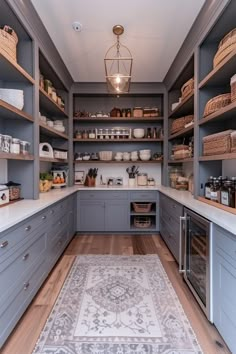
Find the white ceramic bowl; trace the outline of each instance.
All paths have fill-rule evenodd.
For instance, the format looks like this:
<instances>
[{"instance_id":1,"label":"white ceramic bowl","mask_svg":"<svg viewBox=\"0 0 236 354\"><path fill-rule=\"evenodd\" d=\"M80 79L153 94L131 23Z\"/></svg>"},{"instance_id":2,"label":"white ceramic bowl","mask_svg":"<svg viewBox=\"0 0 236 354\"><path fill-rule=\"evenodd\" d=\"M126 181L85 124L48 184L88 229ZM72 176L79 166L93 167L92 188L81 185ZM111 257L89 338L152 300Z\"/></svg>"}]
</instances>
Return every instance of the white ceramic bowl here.
<instances>
[{"instance_id":1,"label":"white ceramic bowl","mask_svg":"<svg viewBox=\"0 0 236 354\"><path fill-rule=\"evenodd\" d=\"M49 119L46 123L49 127L53 127L54 125L53 121L49 121Z\"/></svg>"},{"instance_id":2,"label":"white ceramic bowl","mask_svg":"<svg viewBox=\"0 0 236 354\"><path fill-rule=\"evenodd\" d=\"M140 159L143 161L146 161L150 160L151 156L152 155L140 155Z\"/></svg>"},{"instance_id":3,"label":"white ceramic bowl","mask_svg":"<svg viewBox=\"0 0 236 354\"><path fill-rule=\"evenodd\" d=\"M141 154L144 153L151 153L151 150L150 149L147 149L143 150L139 150L140 155Z\"/></svg>"},{"instance_id":4,"label":"white ceramic bowl","mask_svg":"<svg viewBox=\"0 0 236 354\"><path fill-rule=\"evenodd\" d=\"M145 134L145 130L142 128L137 128L133 129L133 136L136 138L143 138Z\"/></svg>"},{"instance_id":5,"label":"white ceramic bowl","mask_svg":"<svg viewBox=\"0 0 236 354\"><path fill-rule=\"evenodd\" d=\"M58 131L63 133L64 131L65 133L65 127L61 126L54 125L54 129Z\"/></svg>"}]
</instances>

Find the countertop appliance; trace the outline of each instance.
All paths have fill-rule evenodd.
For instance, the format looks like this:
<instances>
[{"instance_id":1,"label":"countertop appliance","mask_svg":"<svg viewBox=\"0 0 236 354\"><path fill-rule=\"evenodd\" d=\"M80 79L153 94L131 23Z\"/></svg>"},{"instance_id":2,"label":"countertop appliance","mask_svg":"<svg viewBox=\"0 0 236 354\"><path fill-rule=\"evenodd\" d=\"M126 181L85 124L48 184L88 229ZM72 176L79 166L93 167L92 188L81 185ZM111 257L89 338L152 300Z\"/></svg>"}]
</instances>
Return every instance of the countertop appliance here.
<instances>
[{"instance_id":1,"label":"countertop appliance","mask_svg":"<svg viewBox=\"0 0 236 354\"><path fill-rule=\"evenodd\" d=\"M210 322L213 322L212 313L212 223L196 213L184 207L184 216L180 218L180 238L179 261L179 270L183 275L184 279L207 317Z\"/></svg>"}]
</instances>

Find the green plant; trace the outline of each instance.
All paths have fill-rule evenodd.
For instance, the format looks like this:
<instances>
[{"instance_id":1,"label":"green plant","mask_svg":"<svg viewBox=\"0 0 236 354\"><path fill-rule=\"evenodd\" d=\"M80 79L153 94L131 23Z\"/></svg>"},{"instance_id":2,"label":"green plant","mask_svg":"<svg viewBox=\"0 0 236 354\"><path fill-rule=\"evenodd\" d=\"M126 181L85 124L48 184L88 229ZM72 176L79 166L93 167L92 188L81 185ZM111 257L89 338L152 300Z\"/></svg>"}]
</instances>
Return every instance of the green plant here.
<instances>
[{"instance_id":1,"label":"green plant","mask_svg":"<svg viewBox=\"0 0 236 354\"><path fill-rule=\"evenodd\" d=\"M41 172L40 175L40 180L45 180L52 181L53 179L52 173L51 175L49 172Z\"/></svg>"}]
</instances>

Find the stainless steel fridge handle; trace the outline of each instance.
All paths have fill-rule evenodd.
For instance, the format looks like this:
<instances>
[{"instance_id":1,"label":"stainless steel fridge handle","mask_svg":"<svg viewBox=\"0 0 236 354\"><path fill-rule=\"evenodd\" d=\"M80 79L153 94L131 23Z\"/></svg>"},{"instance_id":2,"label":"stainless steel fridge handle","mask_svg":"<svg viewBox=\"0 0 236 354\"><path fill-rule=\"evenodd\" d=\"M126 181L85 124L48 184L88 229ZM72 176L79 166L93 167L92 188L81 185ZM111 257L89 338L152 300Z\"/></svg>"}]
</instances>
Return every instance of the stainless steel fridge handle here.
<instances>
[{"instance_id":1,"label":"stainless steel fridge handle","mask_svg":"<svg viewBox=\"0 0 236 354\"><path fill-rule=\"evenodd\" d=\"M183 222L186 221L186 216L180 216L180 221L179 238L179 273L183 273L186 271L182 268L183 264L182 262L183 256L182 249L183 241L182 243L183 239Z\"/></svg>"}]
</instances>

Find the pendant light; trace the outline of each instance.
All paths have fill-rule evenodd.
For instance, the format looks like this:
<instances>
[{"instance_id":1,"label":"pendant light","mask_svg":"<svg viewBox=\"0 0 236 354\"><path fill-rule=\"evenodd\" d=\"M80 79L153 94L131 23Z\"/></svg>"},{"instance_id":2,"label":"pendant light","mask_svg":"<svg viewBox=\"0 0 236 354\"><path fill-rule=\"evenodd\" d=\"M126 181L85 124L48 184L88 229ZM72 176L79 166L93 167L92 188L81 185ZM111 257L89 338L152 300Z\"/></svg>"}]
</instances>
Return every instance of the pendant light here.
<instances>
[{"instance_id":1,"label":"pendant light","mask_svg":"<svg viewBox=\"0 0 236 354\"><path fill-rule=\"evenodd\" d=\"M124 27L120 25L115 25L113 28L113 33L117 36L117 40L115 44L109 48L106 54L104 59L106 80L108 89L109 92L116 93L124 93L129 92L131 78L132 64L133 59L130 50L125 46L120 43L119 36L123 34L124 30Z\"/></svg>"}]
</instances>

